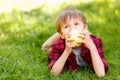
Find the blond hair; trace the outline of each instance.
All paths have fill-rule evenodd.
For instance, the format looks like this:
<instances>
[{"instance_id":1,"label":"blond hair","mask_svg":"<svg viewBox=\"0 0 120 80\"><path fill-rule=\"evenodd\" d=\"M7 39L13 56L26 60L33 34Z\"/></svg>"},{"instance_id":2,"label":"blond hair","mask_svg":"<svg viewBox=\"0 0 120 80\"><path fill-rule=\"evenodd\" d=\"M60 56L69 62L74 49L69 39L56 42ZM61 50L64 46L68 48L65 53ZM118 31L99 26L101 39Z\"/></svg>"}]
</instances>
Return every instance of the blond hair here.
<instances>
[{"instance_id":1,"label":"blond hair","mask_svg":"<svg viewBox=\"0 0 120 80\"><path fill-rule=\"evenodd\" d=\"M71 6L66 7L58 16L57 15L56 22L57 32L61 33L61 26L67 22L69 17L70 20L71 18L80 20L84 23L82 24L86 24L86 19L84 15L79 11L75 8Z\"/></svg>"}]
</instances>

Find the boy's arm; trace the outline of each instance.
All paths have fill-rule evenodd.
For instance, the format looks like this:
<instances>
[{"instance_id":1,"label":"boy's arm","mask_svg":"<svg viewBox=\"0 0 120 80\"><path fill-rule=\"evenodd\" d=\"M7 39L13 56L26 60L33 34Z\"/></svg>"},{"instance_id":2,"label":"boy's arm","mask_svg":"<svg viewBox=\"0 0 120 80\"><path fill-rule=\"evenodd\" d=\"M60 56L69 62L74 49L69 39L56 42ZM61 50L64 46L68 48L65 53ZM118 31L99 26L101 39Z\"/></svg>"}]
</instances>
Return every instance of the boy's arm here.
<instances>
[{"instance_id":1,"label":"boy's arm","mask_svg":"<svg viewBox=\"0 0 120 80\"><path fill-rule=\"evenodd\" d=\"M51 71L52 74L55 75L55 76L60 74L63 69L65 64L70 52L72 51L67 51L66 49L63 53L55 63L52 68Z\"/></svg>"},{"instance_id":2,"label":"boy's arm","mask_svg":"<svg viewBox=\"0 0 120 80\"><path fill-rule=\"evenodd\" d=\"M51 54L51 59L49 56L49 60L51 60L54 55L54 60L51 61L51 66L50 64L51 72L53 75L57 75L61 73L63 69L67 59L69 55L72 51L72 47L76 47L75 46L72 42L71 44L71 39L70 38L66 38L65 41L65 46L66 44L64 52L61 54L60 52L61 56L58 54L59 52L58 48L56 51L56 48L53 44L52 49L51 53L52 52ZM60 44L59 44L55 46L58 46L59 45L60 48ZM64 45L64 41L62 44ZM62 48L62 45L61 46ZM52 61L53 61L53 62L52 63Z\"/></svg>"},{"instance_id":3,"label":"boy's arm","mask_svg":"<svg viewBox=\"0 0 120 80\"><path fill-rule=\"evenodd\" d=\"M100 39L96 39L97 42L95 43L93 42L89 34L85 32L85 36L83 42L90 51L90 53L92 61L93 68L95 72L97 75L97 76L102 77L105 75L105 69L103 59L102 59L100 54L101 54L100 48L98 47L101 47L102 48L100 44L101 44L100 41ZM102 54L103 54L103 53L102 52Z\"/></svg>"},{"instance_id":4,"label":"boy's arm","mask_svg":"<svg viewBox=\"0 0 120 80\"><path fill-rule=\"evenodd\" d=\"M52 36L46 41L42 44L42 49L43 51L47 51L50 52L51 51L51 47L55 41L57 41L60 37L58 33L56 33Z\"/></svg>"},{"instance_id":5,"label":"boy's arm","mask_svg":"<svg viewBox=\"0 0 120 80\"><path fill-rule=\"evenodd\" d=\"M96 47L94 43L91 43L91 47L89 48L91 55L92 62L94 70L97 75L97 76L102 77L105 75L105 70L104 65L100 56Z\"/></svg>"}]
</instances>

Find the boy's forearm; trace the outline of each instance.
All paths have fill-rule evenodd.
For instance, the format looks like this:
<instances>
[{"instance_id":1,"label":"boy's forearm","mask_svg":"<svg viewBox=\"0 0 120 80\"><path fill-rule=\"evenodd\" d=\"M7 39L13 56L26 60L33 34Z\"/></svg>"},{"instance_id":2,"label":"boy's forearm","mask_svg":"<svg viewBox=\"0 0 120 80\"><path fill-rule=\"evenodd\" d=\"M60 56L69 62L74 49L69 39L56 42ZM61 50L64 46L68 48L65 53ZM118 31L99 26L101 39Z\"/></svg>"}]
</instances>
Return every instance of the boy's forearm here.
<instances>
[{"instance_id":1,"label":"boy's forearm","mask_svg":"<svg viewBox=\"0 0 120 80\"><path fill-rule=\"evenodd\" d=\"M69 55L69 52L65 51L63 53L53 66L51 70L51 73L54 75L59 75L61 72L64 66L67 59Z\"/></svg>"},{"instance_id":2,"label":"boy's forearm","mask_svg":"<svg viewBox=\"0 0 120 80\"><path fill-rule=\"evenodd\" d=\"M53 43L60 38L59 34L57 33L56 33L47 40L51 43Z\"/></svg>"},{"instance_id":3,"label":"boy's forearm","mask_svg":"<svg viewBox=\"0 0 120 80\"><path fill-rule=\"evenodd\" d=\"M105 73L104 65L101 58L100 58L99 54L95 45L93 45L95 44L91 45L90 50L92 61L94 70L97 75L97 76L102 77L106 74Z\"/></svg>"},{"instance_id":4,"label":"boy's forearm","mask_svg":"<svg viewBox=\"0 0 120 80\"><path fill-rule=\"evenodd\" d=\"M52 36L46 41L42 44L42 49L43 51L47 51L50 52L51 51L51 47L55 41L57 41L60 37L58 33L56 33Z\"/></svg>"}]
</instances>

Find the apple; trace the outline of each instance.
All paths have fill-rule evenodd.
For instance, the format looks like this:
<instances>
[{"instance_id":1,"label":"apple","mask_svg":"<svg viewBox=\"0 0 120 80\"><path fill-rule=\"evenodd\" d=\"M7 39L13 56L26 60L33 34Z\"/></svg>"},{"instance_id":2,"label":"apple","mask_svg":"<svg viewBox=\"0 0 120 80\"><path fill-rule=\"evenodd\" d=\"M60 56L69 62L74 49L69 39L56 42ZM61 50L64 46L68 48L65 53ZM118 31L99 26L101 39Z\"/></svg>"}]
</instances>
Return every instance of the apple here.
<instances>
[{"instance_id":1,"label":"apple","mask_svg":"<svg viewBox=\"0 0 120 80\"><path fill-rule=\"evenodd\" d=\"M81 41L85 38L82 38L85 36L82 34L80 35L83 36L83 37L78 37L80 34L80 31L76 30L72 30L70 33L71 36L69 37L74 40L71 42L73 43L78 47L82 46L81 45L80 41Z\"/></svg>"}]
</instances>

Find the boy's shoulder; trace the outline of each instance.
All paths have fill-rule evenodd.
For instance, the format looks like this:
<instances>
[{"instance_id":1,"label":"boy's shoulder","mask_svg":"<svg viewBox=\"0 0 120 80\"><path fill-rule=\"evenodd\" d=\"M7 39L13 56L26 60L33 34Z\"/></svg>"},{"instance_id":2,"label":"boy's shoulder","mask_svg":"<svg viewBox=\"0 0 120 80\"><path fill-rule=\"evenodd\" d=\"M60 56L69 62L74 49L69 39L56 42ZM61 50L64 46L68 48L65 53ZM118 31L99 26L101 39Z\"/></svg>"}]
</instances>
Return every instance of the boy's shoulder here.
<instances>
[{"instance_id":1,"label":"boy's shoulder","mask_svg":"<svg viewBox=\"0 0 120 80\"><path fill-rule=\"evenodd\" d=\"M100 40L102 39L98 36L92 35L89 36L94 40Z\"/></svg>"},{"instance_id":2,"label":"boy's shoulder","mask_svg":"<svg viewBox=\"0 0 120 80\"><path fill-rule=\"evenodd\" d=\"M90 36L91 38L96 45L102 44L102 40L99 36L91 35Z\"/></svg>"},{"instance_id":3,"label":"boy's shoulder","mask_svg":"<svg viewBox=\"0 0 120 80\"><path fill-rule=\"evenodd\" d=\"M65 47L65 39L59 38L58 40L54 42L53 47L57 49L64 49Z\"/></svg>"},{"instance_id":4,"label":"boy's shoulder","mask_svg":"<svg viewBox=\"0 0 120 80\"><path fill-rule=\"evenodd\" d=\"M94 40L100 40L102 39L98 36L92 35L90 35L91 39Z\"/></svg>"}]
</instances>

